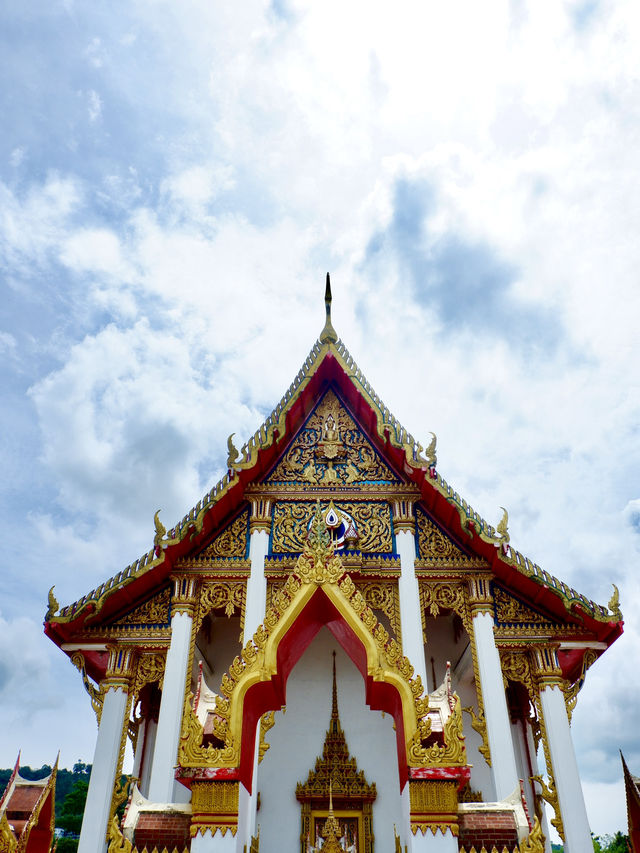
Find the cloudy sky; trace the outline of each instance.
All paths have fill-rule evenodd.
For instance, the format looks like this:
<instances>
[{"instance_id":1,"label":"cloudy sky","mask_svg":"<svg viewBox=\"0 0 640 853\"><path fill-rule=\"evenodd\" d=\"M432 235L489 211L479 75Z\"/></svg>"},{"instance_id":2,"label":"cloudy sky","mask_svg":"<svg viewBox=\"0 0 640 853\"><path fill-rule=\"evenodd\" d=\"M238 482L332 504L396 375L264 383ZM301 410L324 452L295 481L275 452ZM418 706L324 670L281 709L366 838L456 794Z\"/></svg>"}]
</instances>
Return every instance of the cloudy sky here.
<instances>
[{"instance_id":1,"label":"cloudy sky","mask_svg":"<svg viewBox=\"0 0 640 853\"><path fill-rule=\"evenodd\" d=\"M76 670L41 633L48 589L53 583L62 605L76 599L149 549L158 506L168 528L220 478L228 433L247 438L281 397L322 328L324 273L332 271L334 325L378 393L405 426L422 440L436 431L440 472L493 524L507 506L514 546L597 602L607 604L613 582L620 587L626 634L591 670L572 727L594 832L614 832L626 820L618 748L640 774L638 566L640 539L639 342L640 6L631 0L349 3L327 2L79 2L6 0L0 13L0 258L1 508L3 529L0 612L0 766L11 765L20 746L26 763L52 762L59 747L63 766L92 758L96 725Z\"/></svg>"}]
</instances>

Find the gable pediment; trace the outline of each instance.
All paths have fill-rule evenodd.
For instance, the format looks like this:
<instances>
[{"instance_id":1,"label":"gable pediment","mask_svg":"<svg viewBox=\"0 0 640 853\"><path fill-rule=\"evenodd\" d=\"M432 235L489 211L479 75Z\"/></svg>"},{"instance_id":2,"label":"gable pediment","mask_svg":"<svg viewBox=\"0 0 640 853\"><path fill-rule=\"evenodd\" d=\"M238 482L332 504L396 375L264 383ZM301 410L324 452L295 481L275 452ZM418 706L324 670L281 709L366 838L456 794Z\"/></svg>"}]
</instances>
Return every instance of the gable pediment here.
<instances>
[{"instance_id":1,"label":"gable pediment","mask_svg":"<svg viewBox=\"0 0 640 853\"><path fill-rule=\"evenodd\" d=\"M321 398L303 424L272 471L265 479L265 485L297 484L304 486L336 487L345 486L353 488L384 484L398 485L403 482L382 458L367 436L363 428L351 414L334 389L330 388Z\"/></svg>"}]
</instances>

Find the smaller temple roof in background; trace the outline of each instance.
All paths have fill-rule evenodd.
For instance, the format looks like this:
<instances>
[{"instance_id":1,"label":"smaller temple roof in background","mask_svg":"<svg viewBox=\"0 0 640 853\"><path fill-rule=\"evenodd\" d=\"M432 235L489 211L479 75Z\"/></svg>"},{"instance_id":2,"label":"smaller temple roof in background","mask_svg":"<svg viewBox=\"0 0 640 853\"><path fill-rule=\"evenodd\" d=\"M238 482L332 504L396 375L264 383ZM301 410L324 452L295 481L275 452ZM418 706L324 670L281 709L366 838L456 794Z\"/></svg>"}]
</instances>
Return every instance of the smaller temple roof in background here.
<instances>
[{"instance_id":1,"label":"smaller temple roof in background","mask_svg":"<svg viewBox=\"0 0 640 853\"><path fill-rule=\"evenodd\" d=\"M632 775L629 770L625 761L624 756L620 752L623 769L625 785L627 805L628 825L628 835L632 853L640 853L640 778Z\"/></svg>"},{"instance_id":2,"label":"smaller temple roof in background","mask_svg":"<svg viewBox=\"0 0 640 853\"><path fill-rule=\"evenodd\" d=\"M55 789L58 765L58 757L50 775L40 780L28 780L19 774L19 754L12 775L0 799L0 849L13 853L18 850L22 853L49 853L53 840L55 824Z\"/></svg>"}]
</instances>

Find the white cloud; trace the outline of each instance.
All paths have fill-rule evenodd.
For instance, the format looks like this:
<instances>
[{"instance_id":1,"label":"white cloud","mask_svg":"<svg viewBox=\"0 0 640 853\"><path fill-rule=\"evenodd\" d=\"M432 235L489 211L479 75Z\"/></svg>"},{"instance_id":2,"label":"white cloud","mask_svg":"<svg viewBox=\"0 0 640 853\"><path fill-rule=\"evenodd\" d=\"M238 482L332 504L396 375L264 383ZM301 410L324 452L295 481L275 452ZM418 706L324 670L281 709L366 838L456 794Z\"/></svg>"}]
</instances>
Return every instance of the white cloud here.
<instances>
[{"instance_id":1,"label":"white cloud","mask_svg":"<svg viewBox=\"0 0 640 853\"><path fill-rule=\"evenodd\" d=\"M90 122L94 123L99 120L102 114L102 100L99 94L94 90L90 90L88 93L88 114Z\"/></svg>"}]
</instances>

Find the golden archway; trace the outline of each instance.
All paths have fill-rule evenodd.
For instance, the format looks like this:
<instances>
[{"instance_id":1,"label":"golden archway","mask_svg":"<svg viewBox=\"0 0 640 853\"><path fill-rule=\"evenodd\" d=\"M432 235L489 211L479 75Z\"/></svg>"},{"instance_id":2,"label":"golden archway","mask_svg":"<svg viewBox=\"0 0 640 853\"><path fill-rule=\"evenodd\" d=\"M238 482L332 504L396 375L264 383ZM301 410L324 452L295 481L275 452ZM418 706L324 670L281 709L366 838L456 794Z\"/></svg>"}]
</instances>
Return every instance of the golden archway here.
<instances>
[{"instance_id":1,"label":"golden archway","mask_svg":"<svg viewBox=\"0 0 640 853\"><path fill-rule=\"evenodd\" d=\"M259 719L265 712L281 708L285 702L287 679L293 668L320 629L326 626L360 671L365 681L365 699L371 710L383 710L393 716L396 726L399 778L402 789L408 777L408 767L463 766L466 760L459 702L445 729L444 744L423 745L429 735L428 706L421 680L397 643L377 620L334 552L318 505L307 545L283 588L275 596L262 624L223 677L215 711L222 741L220 746L202 746L203 729L191 708L190 700L186 701L178 756L180 778L195 777L199 769L208 768L208 777L238 779L251 791L256 731Z\"/></svg>"}]
</instances>

